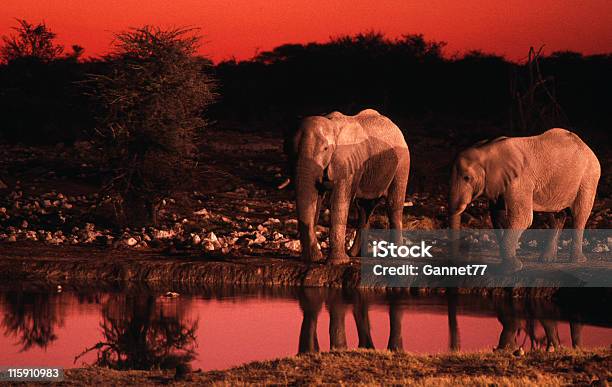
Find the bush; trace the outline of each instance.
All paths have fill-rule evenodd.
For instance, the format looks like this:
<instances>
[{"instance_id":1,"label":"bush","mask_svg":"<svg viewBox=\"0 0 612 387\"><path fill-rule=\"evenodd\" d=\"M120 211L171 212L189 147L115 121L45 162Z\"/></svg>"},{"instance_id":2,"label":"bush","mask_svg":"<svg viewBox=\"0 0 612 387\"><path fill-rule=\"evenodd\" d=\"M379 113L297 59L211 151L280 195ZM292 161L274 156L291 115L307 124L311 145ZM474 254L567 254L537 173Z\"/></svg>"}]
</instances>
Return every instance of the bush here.
<instances>
[{"instance_id":1,"label":"bush","mask_svg":"<svg viewBox=\"0 0 612 387\"><path fill-rule=\"evenodd\" d=\"M206 73L211 61L194 56L200 39L192 29L176 29L164 30L154 27L147 26L115 35L115 52L104 59L107 63L105 74L91 75L90 81L93 86L93 97L102 110L98 118L99 125L96 129L96 139L101 148L104 162L111 170L111 177L106 187L116 198L117 213L122 224L141 225L150 222L157 223L157 208L161 198L178 189L187 188L193 181L199 141L206 122L202 115L204 110L215 98L212 77Z\"/></svg>"}]
</instances>

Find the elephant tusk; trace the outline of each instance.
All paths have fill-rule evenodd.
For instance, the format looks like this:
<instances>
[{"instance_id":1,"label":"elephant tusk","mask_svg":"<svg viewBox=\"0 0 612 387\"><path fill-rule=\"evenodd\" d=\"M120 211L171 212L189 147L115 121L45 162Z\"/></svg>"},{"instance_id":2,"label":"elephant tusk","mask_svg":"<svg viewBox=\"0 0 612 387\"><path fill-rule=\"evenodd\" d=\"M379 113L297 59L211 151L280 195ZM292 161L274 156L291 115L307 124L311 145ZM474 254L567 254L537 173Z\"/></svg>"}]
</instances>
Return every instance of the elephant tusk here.
<instances>
[{"instance_id":1,"label":"elephant tusk","mask_svg":"<svg viewBox=\"0 0 612 387\"><path fill-rule=\"evenodd\" d=\"M291 180L290 178L286 178L281 184L277 186L277 189L281 190L285 188L290 184Z\"/></svg>"}]
</instances>

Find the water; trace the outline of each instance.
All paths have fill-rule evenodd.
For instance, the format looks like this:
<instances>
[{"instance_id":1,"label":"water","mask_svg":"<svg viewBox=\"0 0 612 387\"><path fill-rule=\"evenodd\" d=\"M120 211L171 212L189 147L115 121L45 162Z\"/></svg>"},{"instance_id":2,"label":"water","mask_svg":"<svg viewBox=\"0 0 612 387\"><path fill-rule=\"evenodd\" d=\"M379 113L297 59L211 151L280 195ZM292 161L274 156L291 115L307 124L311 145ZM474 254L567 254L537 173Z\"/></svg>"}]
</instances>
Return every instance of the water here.
<instances>
[{"instance_id":1,"label":"water","mask_svg":"<svg viewBox=\"0 0 612 387\"><path fill-rule=\"evenodd\" d=\"M471 297L412 296L405 293L382 293L313 289L228 289L204 290L169 299L163 294L140 289L123 289L119 291L73 291L38 288L19 289L10 287L0 291L0 366L59 366L69 368L92 363L122 369L174 368L178 363L190 363L194 369L221 369L256 360L266 360L318 349L367 347L400 349L418 353L438 353L452 350L471 351L489 351L498 346L523 345L526 351L578 344L584 347L609 346L612 342L612 318L607 311L557 305L547 302L505 301Z\"/></svg>"}]
</instances>

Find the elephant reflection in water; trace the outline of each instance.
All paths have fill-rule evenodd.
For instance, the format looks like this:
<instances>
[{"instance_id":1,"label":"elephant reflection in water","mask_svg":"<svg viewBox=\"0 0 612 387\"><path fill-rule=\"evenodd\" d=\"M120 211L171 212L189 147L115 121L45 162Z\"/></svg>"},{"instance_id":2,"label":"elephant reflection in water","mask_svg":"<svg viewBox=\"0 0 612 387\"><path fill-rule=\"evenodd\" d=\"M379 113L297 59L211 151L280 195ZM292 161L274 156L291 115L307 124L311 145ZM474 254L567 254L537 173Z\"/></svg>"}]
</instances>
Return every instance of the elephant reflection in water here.
<instances>
[{"instance_id":1,"label":"elephant reflection in water","mask_svg":"<svg viewBox=\"0 0 612 387\"><path fill-rule=\"evenodd\" d=\"M34 347L45 348L52 342L57 340L56 329L63 326L66 312L64 309L64 304L59 299L60 295L45 293L3 292L1 304L3 305L4 315L2 322L6 336L12 335L17 338L22 351L26 351Z\"/></svg>"},{"instance_id":2,"label":"elephant reflection in water","mask_svg":"<svg viewBox=\"0 0 612 387\"><path fill-rule=\"evenodd\" d=\"M369 302L363 294L357 291L333 289L329 290L317 288L305 288L300 291L298 298L303 315L303 319L300 331L298 353L318 352L320 348L317 336L317 322L319 314L325 303L330 319L329 324L330 350L339 350L347 348L345 321L346 314L351 303L358 336L358 348L374 349L369 318ZM387 347L391 351L404 351L402 332L402 320L405 307L403 301L406 297L406 289L390 290L387 295L390 332ZM452 308L449 302L449 320L451 349L458 349L458 338L456 318L456 304Z\"/></svg>"},{"instance_id":3,"label":"elephant reflection in water","mask_svg":"<svg viewBox=\"0 0 612 387\"><path fill-rule=\"evenodd\" d=\"M531 350L544 350L552 352L560 348L560 340L558 330L558 320L545 317L558 315L551 304L533 303L526 305L519 301L515 300L507 300L497 307L497 317L502 326L498 345L495 350L514 349L518 347L525 348L528 339ZM570 320L570 334L572 347L577 348L581 346L581 340L582 325L579 321ZM536 330L538 321L544 332L544 336L538 336ZM519 338L524 332L524 339L519 344Z\"/></svg>"},{"instance_id":4,"label":"elephant reflection in water","mask_svg":"<svg viewBox=\"0 0 612 387\"><path fill-rule=\"evenodd\" d=\"M178 372L188 372L190 363L195 357L196 335L198 321L189 321L185 318L186 310L190 306L183 301L173 300L166 304L157 300L153 295L148 294L122 295L111 296L103 307L101 327L104 340L87 349L75 358L75 362L86 353L95 350L97 355L96 365L117 369L134 369L147 370L157 368L167 369L176 368Z\"/></svg>"}]
</instances>

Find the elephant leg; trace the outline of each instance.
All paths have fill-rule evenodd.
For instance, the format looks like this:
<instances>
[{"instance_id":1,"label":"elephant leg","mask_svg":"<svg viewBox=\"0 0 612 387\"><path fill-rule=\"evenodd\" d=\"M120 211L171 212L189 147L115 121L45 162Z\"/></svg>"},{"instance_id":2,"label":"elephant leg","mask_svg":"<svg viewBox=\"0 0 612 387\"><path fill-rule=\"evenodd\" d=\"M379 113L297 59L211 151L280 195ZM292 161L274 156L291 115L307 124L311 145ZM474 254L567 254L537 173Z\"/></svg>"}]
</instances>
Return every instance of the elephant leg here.
<instances>
[{"instance_id":1,"label":"elephant leg","mask_svg":"<svg viewBox=\"0 0 612 387\"><path fill-rule=\"evenodd\" d=\"M406 191L409 174L409 170L410 162L409 157L407 160L403 158L399 160L399 166L395 176L388 189L386 200L387 213L389 220L389 226L393 233L392 237L395 243L399 245L402 241L403 219L403 208L406 195Z\"/></svg>"},{"instance_id":2,"label":"elephant leg","mask_svg":"<svg viewBox=\"0 0 612 387\"><path fill-rule=\"evenodd\" d=\"M495 201L490 201L489 206L490 215L492 224L498 243L502 243L501 242L503 238L503 233L504 229L508 227L508 221L506 213L505 202L503 198L500 198Z\"/></svg>"},{"instance_id":3,"label":"elephant leg","mask_svg":"<svg viewBox=\"0 0 612 387\"><path fill-rule=\"evenodd\" d=\"M533 219L532 200L532 196L531 192L510 192L510 194L506 199L509 228L505 230L500 248L503 262L501 267L502 271L514 272L522 269L523 265L521 261L516 257L516 251L520 237L524 231L531 225Z\"/></svg>"},{"instance_id":4,"label":"elephant leg","mask_svg":"<svg viewBox=\"0 0 612 387\"><path fill-rule=\"evenodd\" d=\"M596 190L588 187L581 187L574 202L571 207L571 211L573 216L574 222L573 224L574 232L571 249L571 258L572 262L583 263L587 261L587 260L582 251L584 229L591 212L595 198Z\"/></svg>"},{"instance_id":5,"label":"elephant leg","mask_svg":"<svg viewBox=\"0 0 612 387\"><path fill-rule=\"evenodd\" d=\"M367 302L360 299L353 305L353 314L355 321L357 329L359 344L358 342L358 347L361 348L374 349L373 341L371 335L371 330L369 318L369 308Z\"/></svg>"},{"instance_id":6,"label":"elephant leg","mask_svg":"<svg viewBox=\"0 0 612 387\"><path fill-rule=\"evenodd\" d=\"M346 252L346 230L348 213L352 197L352 187L349 181L343 180L335 182L332 193L331 200L331 211L330 246L331 250L328 262L332 264L342 264L349 263L350 259Z\"/></svg>"},{"instance_id":7,"label":"elephant leg","mask_svg":"<svg viewBox=\"0 0 612 387\"><path fill-rule=\"evenodd\" d=\"M319 195L317 199L316 209L314 222L315 228L315 230L319 222L320 215L327 192L323 190Z\"/></svg>"},{"instance_id":8,"label":"elephant leg","mask_svg":"<svg viewBox=\"0 0 612 387\"><path fill-rule=\"evenodd\" d=\"M540 257L540 261L545 263L548 262L552 262L557 258L558 242L559 236L566 220L566 214L564 210L557 215L553 213L548 213L549 222L553 229L551 232L550 239L548 239L545 249Z\"/></svg>"},{"instance_id":9,"label":"elephant leg","mask_svg":"<svg viewBox=\"0 0 612 387\"><path fill-rule=\"evenodd\" d=\"M349 256L354 257L358 256L360 252L361 246L362 236L362 232L369 229L369 221L372 214L379 202L377 199L375 200L357 199L355 202L359 213L358 226L356 232L355 238L351 247L349 251Z\"/></svg>"},{"instance_id":10,"label":"elephant leg","mask_svg":"<svg viewBox=\"0 0 612 387\"><path fill-rule=\"evenodd\" d=\"M300 331L299 340L298 353L319 352L319 345L317 335L317 324L318 316L322 307L323 301L322 293L321 289L304 289L299 296L299 304L303 314L303 318Z\"/></svg>"},{"instance_id":11,"label":"elephant leg","mask_svg":"<svg viewBox=\"0 0 612 387\"><path fill-rule=\"evenodd\" d=\"M400 352L404 350L403 346L402 329L402 320L403 310L401 305L395 301L391 301L389 305L389 311L390 331L388 344L387 349L391 351L396 351Z\"/></svg>"}]
</instances>

